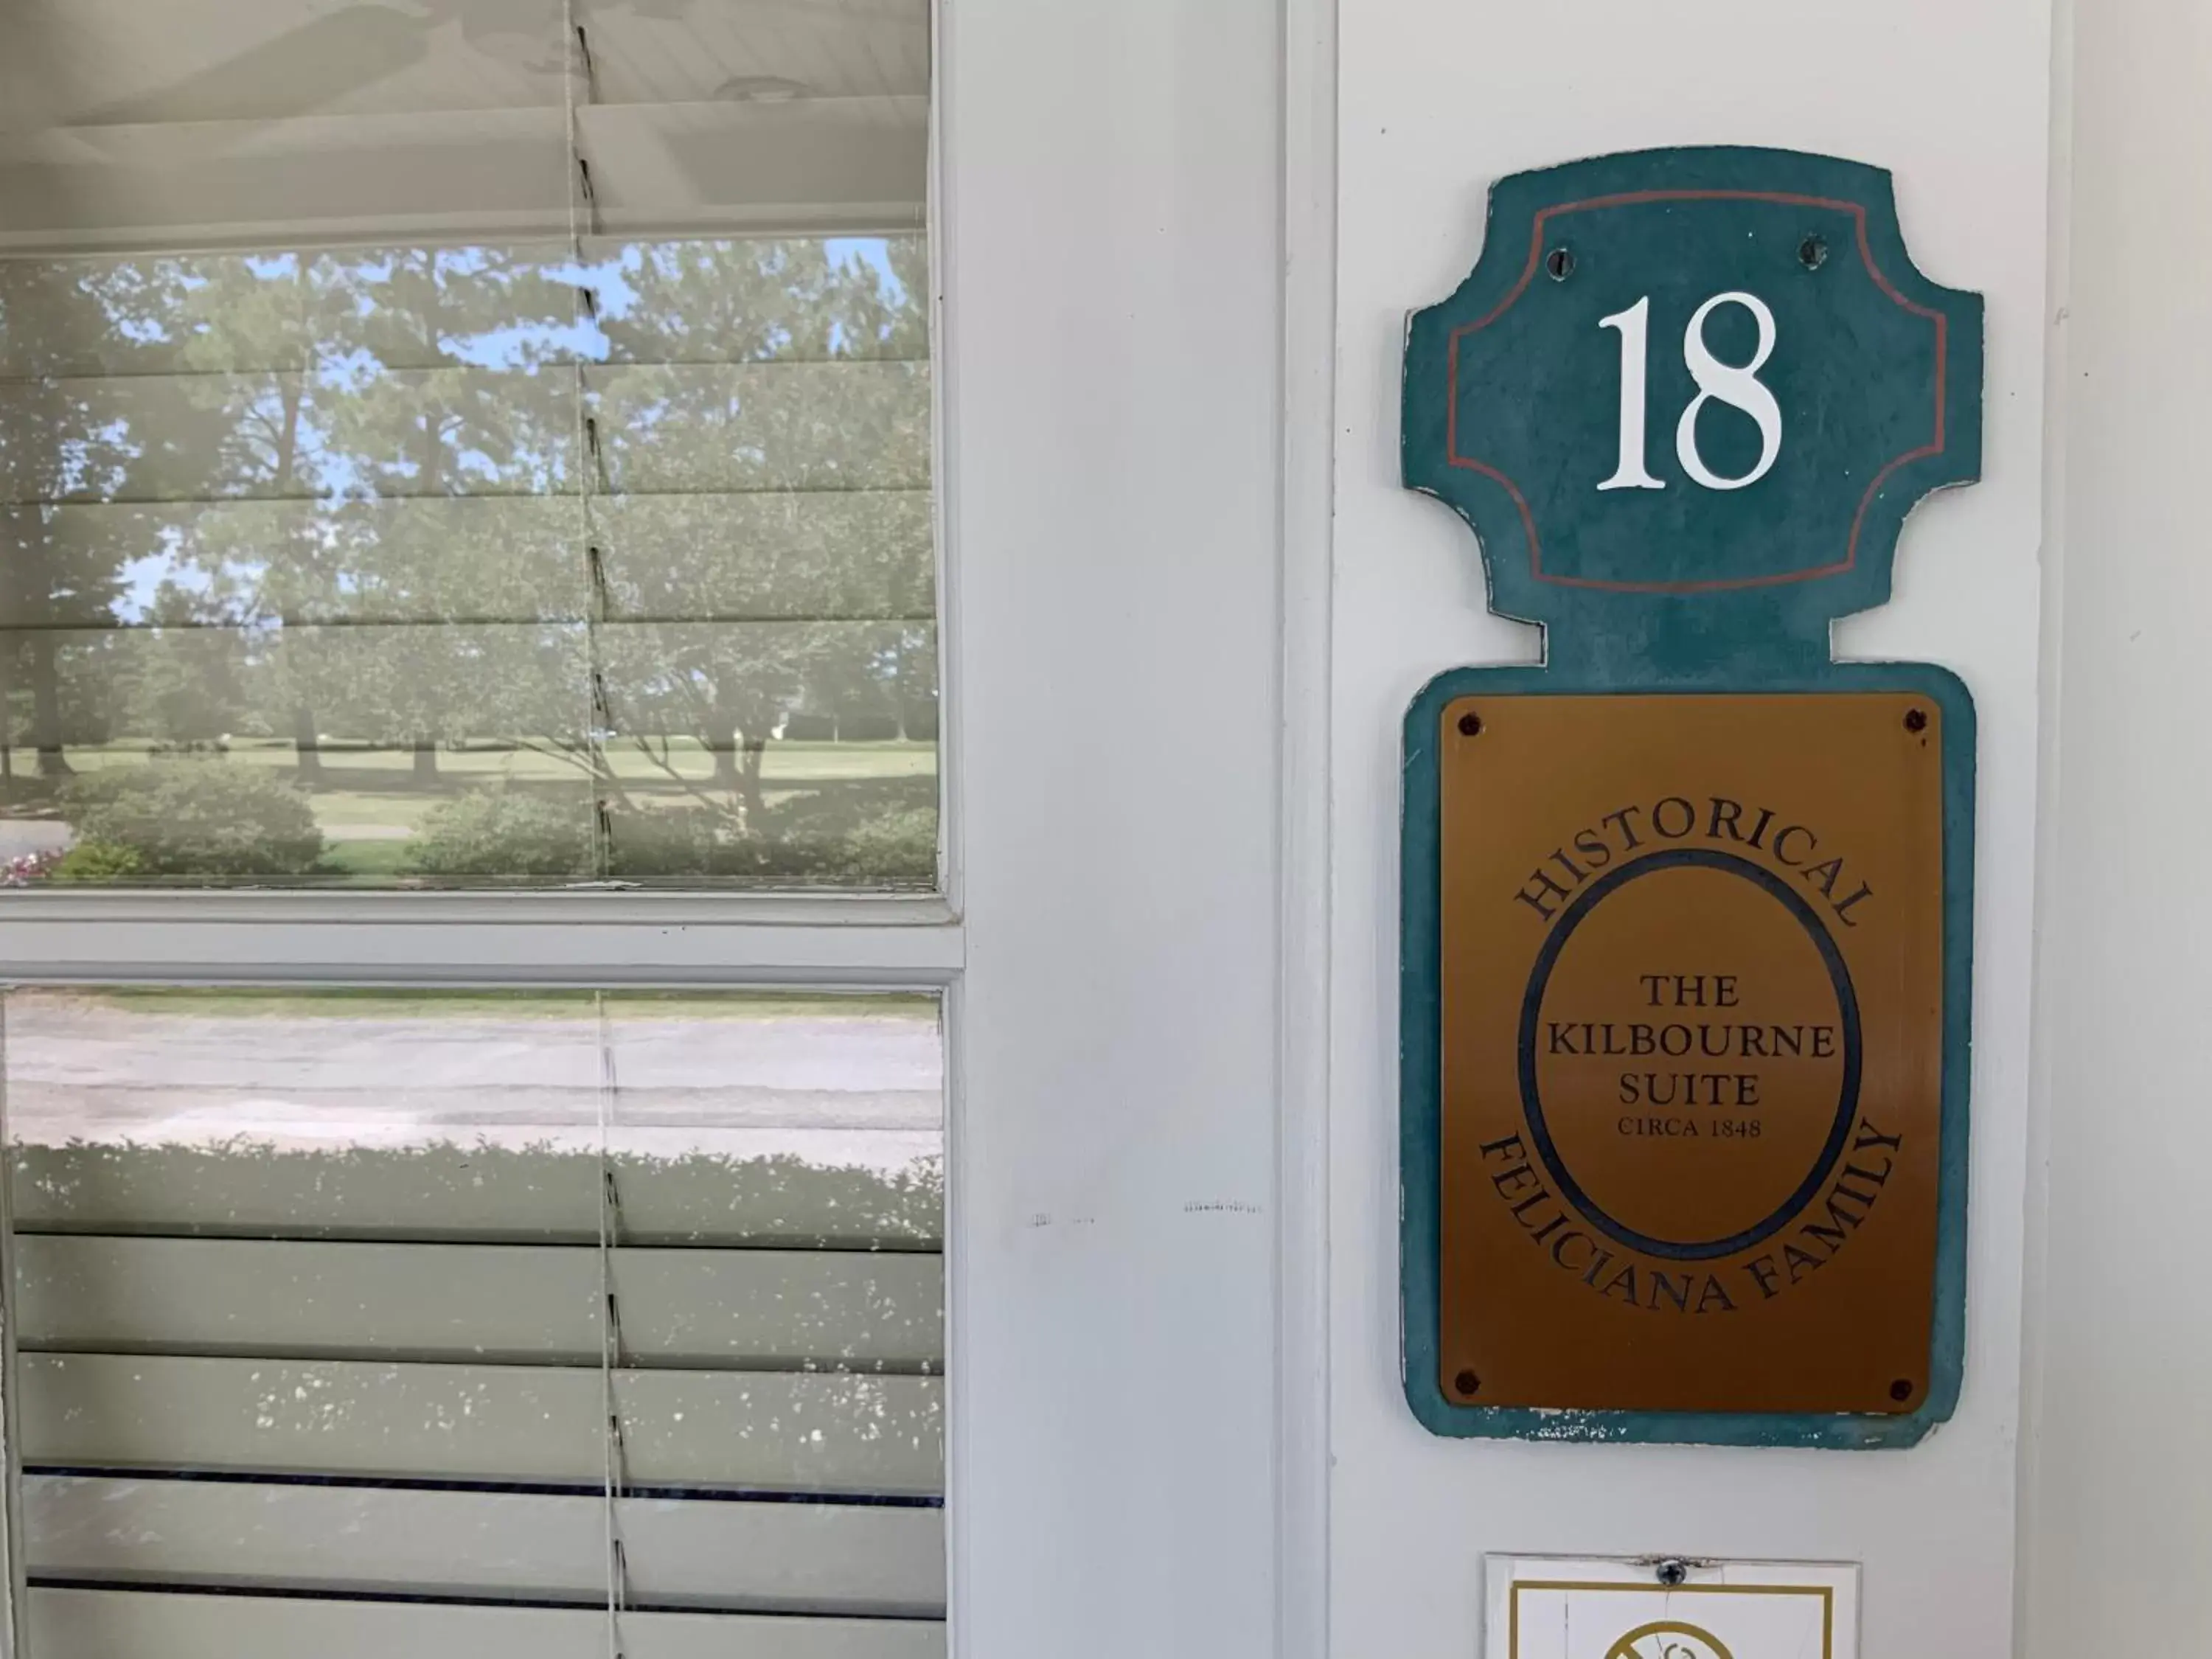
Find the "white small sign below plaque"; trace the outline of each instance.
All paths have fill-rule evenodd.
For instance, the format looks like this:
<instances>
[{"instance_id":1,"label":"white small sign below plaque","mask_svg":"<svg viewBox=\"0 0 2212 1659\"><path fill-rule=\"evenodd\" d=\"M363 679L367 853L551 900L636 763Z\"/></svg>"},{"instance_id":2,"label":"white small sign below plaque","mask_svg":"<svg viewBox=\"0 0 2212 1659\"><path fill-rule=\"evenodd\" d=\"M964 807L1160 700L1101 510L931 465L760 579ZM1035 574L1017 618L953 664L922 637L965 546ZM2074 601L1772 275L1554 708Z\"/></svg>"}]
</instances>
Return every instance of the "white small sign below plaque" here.
<instances>
[{"instance_id":1,"label":"white small sign below plaque","mask_svg":"<svg viewBox=\"0 0 2212 1659\"><path fill-rule=\"evenodd\" d=\"M1686 1558L1599 1559L1492 1556L1487 1561L1486 1659L1858 1659L1858 1569L1855 1565L1713 1561Z\"/></svg>"}]
</instances>

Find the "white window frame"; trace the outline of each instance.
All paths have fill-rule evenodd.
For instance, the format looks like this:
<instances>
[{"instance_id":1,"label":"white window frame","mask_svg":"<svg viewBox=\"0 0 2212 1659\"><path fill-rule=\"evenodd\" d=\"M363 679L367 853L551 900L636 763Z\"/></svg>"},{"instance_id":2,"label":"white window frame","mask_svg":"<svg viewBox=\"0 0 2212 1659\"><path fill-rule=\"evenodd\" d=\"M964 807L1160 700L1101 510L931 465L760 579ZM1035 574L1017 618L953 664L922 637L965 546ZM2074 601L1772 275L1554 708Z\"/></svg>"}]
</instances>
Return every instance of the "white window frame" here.
<instances>
[{"instance_id":1,"label":"white window frame","mask_svg":"<svg viewBox=\"0 0 2212 1659\"><path fill-rule=\"evenodd\" d=\"M1334 317L1334 0L939 1L932 143L930 230L941 687L941 892L927 896L640 891L565 893L11 892L0 896L0 981L863 988L941 991L948 1029L948 1492L951 1652L960 1659L1313 1659L1327 1651L1328 688ZM1188 826L1118 821L1120 798L1051 751L1054 735L1121 762L1158 803L1201 802ZM1131 701L1226 722L1231 764L1195 732L1127 730ZM1036 637L1051 611L1093 618L1074 652ZM1128 476L1079 462L1100 434ZM1218 651L1186 599L1223 607Z\"/></svg>"}]
</instances>

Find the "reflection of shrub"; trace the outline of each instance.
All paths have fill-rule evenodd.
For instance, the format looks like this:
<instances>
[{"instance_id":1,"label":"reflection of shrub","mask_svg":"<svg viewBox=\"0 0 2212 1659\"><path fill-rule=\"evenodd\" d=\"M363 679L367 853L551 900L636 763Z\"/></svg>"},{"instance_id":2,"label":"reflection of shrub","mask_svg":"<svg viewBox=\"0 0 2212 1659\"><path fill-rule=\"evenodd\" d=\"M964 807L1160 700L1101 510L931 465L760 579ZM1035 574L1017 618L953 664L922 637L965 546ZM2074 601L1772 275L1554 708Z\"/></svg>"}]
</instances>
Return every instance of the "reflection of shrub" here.
<instances>
[{"instance_id":1,"label":"reflection of shrub","mask_svg":"<svg viewBox=\"0 0 2212 1659\"><path fill-rule=\"evenodd\" d=\"M260 767L210 759L158 761L107 768L74 777L61 791L62 811L81 840L131 852L140 861L137 874L147 876L297 876L313 872L323 851L323 839L305 793Z\"/></svg>"},{"instance_id":2,"label":"reflection of shrub","mask_svg":"<svg viewBox=\"0 0 2212 1659\"><path fill-rule=\"evenodd\" d=\"M898 806L879 802L872 814L805 810L797 805L771 811L760 833L742 833L719 813L692 808L615 812L611 817L611 873L615 878L643 881L708 878L756 886L817 886L913 889L932 886L936 872L937 814L933 806Z\"/></svg>"},{"instance_id":3,"label":"reflection of shrub","mask_svg":"<svg viewBox=\"0 0 2212 1659\"><path fill-rule=\"evenodd\" d=\"M836 784L791 797L772 808L767 826L769 869L763 879L793 884L912 889L934 885L938 828L937 780L932 775Z\"/></svg>"},{"instance_id":4,"label":"reflection of shrub","mask_svg":"<svg viewBox=\"0 0 2212 1659\"><path fill-rule=\"evenodd\" d=\"M931 884L935 878L939 817L934 810L907 809L860 823L846 836L835 854L830 878L843 884L873 886L913 886Z\"/></svg>"},{"instance_id":5,"label":"reflection of shrub","mask_svg":"<svg viewBox=\"0 0 2212 1659\"><path fill-rule=\"evenodd\" d=\"M471 792L442 803L426 816L422 829L409 844L405 866L414 872L434 876L584 878L591 873L592 850L585 805L576 797L557 799L522 793Z\"/></svg>"},{"instance_id":6,"label":"reflection of shrub","mask_svg":"<svg viewBox=\"0 0 2212 1659\"><path fill-rule=\"evenodd\" d=\"M54 882L91 884L132 881L146 874L145 864L135 848L111 842L80 840L57 860L46 872Z\"/></svg>"},{"instance_id":7,"label":"reflection of shrub","mask_svg":"<svg viewBox=\"0 0 2212 1659\"><path fill-rule=\"evenodd\" d=\"M666 811L625 810L609 814L610 874L618 879L650 879L659 877L711 874L720 851L717 827L722 821L720 814L702 810L683 808Z\"/></svg>"}]
</instances>

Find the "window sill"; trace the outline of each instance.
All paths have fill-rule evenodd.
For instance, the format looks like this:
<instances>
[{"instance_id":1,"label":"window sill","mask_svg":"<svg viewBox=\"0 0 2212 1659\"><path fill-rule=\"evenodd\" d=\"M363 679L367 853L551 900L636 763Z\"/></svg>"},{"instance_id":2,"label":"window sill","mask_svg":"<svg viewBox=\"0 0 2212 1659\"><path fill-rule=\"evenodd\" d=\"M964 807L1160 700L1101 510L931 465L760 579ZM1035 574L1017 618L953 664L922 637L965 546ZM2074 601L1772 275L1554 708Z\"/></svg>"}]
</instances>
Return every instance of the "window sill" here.
<instances>
[{"instance_id":1,"label":"window sill","mask_svg":"<svg viewBox=\"0 0 2212 1659\"><path fill-rule=\"evenodd\" d=\"M769 983L787 980L860 985L940 984L957 975L964 957L959 917L942 896L636 891L407 893L28 890L0 895L0 977L16 983L149 979L207 982L309 979L337 983Z\"/></svg>"}]
</instances>

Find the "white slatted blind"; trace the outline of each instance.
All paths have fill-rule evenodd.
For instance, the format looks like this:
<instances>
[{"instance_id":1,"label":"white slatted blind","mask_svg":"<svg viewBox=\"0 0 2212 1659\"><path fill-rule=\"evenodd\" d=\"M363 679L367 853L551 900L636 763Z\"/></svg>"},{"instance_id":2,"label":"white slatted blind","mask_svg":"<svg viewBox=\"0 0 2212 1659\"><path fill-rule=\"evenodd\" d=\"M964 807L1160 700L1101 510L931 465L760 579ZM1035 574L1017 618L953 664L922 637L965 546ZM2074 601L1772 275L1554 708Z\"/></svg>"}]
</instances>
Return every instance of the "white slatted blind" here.
<instances>
[{"instance_id":1,"label":"white slatted blind","mask_svg":"<svg viewBox=\"0 0 2212 1659\"><path fill-rule=\"evenodd\" d=\"M567 229L572 189L567 114L572 100L602 225L623 234L757 228L882 231L921 225L929 82L927 9L905 0L14 0L0 77L0 246L283 246L290 240L490 239ZM582 62L568 47L575 29L589 48Z\"/></svg>"},{"instance_id":2,"label":"white slatted blind","mask_svg":"<svg viewBox=\"0 0 2212 1659\"><path fill-rule=\"evenodd\" d=\"M97 844L61 878L134 884L641 883L925 888L936 879L936 646L923 191L928 75L923 0L24 0L0 59L0 853Z\"/></svg>"},{"instance_id":3,"label":"white slatted blind","mask_svg":"<svg viewBox=\"0 0 2212 1659\"><path fill-rule=\"evenodd\" d=\"M937 881L936 624L924 198L930 79L927 0L19 0L0 48L0 855L14 880L131 886L645 884L926 890ZM944 1653L941 1048L932 998L94 989L7 994L4 1098L30 1659L925 1659Z\"/></svg>"},{"instance_id":4,"label":"white slatted blind","mask_svg":"<svg viewBox=\"0 0 2212 1659\"><path fill-rule=\"evenodd\" d=\"M84 991L12 993L6 1005L6 1095L33 1659L359 1652L762 1653L810 1659L917 1659L943 1651L941 1063L933 1004L923 999Z\"/></svg>"}]
</instances>

